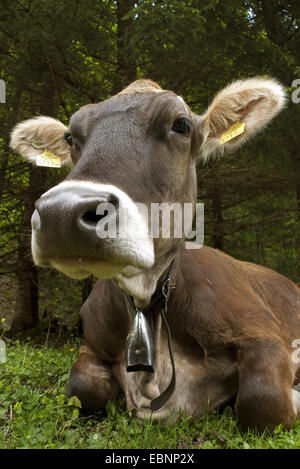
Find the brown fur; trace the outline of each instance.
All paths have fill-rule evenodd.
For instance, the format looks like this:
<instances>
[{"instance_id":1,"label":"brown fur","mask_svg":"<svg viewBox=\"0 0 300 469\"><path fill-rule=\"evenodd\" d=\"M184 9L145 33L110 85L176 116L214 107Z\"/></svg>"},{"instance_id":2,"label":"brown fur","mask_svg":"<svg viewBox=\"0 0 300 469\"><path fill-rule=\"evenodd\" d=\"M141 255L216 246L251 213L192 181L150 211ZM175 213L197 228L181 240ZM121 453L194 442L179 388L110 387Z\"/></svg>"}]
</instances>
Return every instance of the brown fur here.
<instances>
[{"instance_id":1,"label":"brown fur","mask_svg":"<svg viewBox=\"0 0 300 469\"><path fill-rule=\"evenodd\" d=\"M44 147L48 149L61 158L62 165L70 162L70 147L62 137L67 129L67 127L57 120L46 116L37 116L37 117L27 120L16 125L12 132L10 146L16 151L31 162L34 163L37 157L42 154ZM32 142L37 142L44 145L43 149L37 149L32 146Z\"/></svg>"},{"instance_id":2,"label":"brown fur","mask_svg":"<svg viewBox=\"0 0 300 469\"><path fill-rule=\"evenodd\" d=\"M203 116L203 134L204 138L201 149L201 154L205 158L217 151L223 153L225 148L230 150L242 144L250 137L254 135L282 109L285 103L285 95L281 86L274 80L266 80L258 78L253 78L235 82L231 84L224 89L216 96L206 112ZM224 145L220 145L220 138L223 133L229 129L231 125L238 122L243 122L246 124L244 133L238 136Z\"/></svg>"},{"instance_id":3,"label":"brown fur","mask_svg":"<svg viewBox=\"0 0 300 469\"><path fill-rule=\"evenodd\" d=\"M290 428L296 416L292 395L292 385L296 384L300 369L292 360L292 341L300 336L300 293L294 283L272 270L252 264L238 261L217 250L207 247L194 251L185 250L183 246L176 258L176 267L172 274L172 280L176 280L177 285L170 298L167 318L171 329L177 373L177 384L175 392L169 402L159 411L153 414L155 418L163 418L181 408L196 419L208 410L220 406L236 395L236 411L243 428L272 429L281 423ZM157 327L160 344L155 374L152 378L148 373L136 373L137 377L133 377L124 371L124 345L132 312L121 291L112 280L98 280L89 298L83 306L81 311L87 347L106 363L106 373L113 373L126 395L128 406L136 409L137 415L143 418L149 416L149 401L165 389L172 375L168 357L166 331ZM69 386L69 395L76 394L85 402L84 393L74 383L80 365L77 361L71 372ZM90 388L91 392L98 393L101 385L101 379Z\"/></svg>"},{"instance_id":4,"label":"brown fur","mask_svg":"<svg viewBox=\"0 0 300 469\"><path fill-rule=\"evenodd\" d=\"M151 80L140 79L135 81L128 86L119 93L118 94L118 95L125 94L131 94L139 92L162 92L163 90L158 84Z\"/></svg>"},{"instance_id":5,"label":"brown fur","mask_svg":"<svg viewBox=\"0 0 300 469\"><path fill-rule=\"evenodd\" d=\"M154 373L141 372L125 373L124 347L134 313L129 294L139 307L148 306L155 290L159 291L172 260L171 278L176 284L176 289L172 290L168 305L167 320L171 329L176 371L176 386L173 395L152 417L159 418L175 417L180 410L197 419L208 410L224 404L230 399L236 398L236 411L243 428L272 429L281 422L289 429L300 410L300 392L293 388L300 380L300 364L293 359L295 339L300 339L300 290L294 283L270 269L235 259L219 251L206 247L194 250L185 249L183 239L150 239L155 258L154 265L140 268L136 274L126 276L114 262L120 260L131 267L128 256L129 248L113 245L96 237L92 226L87 230L79 224L86 209L86 200L91 194L99 204L98 187L121 191L133 201L149 206L151 202L195 202L197 197L196 176L196 159L201 146L203 159L220 148L220 134L239 119L247 123L245 133L224 145L230 149L244 141L265 125L283 107L285 97L282 87L276 81L257 78L233 83L219 93L203 116L195 116L181 99L148 80L136 81L116 96L99 104L84 106L72 116L69 129L74 142L71 153L74 166L66 181L47 192L36 204L35 218L40 220L34 231L35 259L39 266L55 265L71 273L77 269L89 269L101 262L118 267L106 280L98 280L81 310L86 344L70 372L68 396L77 395L86 409L101 409L123 389L127 404L141 418L151 417L150 402L165 390L171 379L171 370L166 331L161 322L158 305L149 314L149 322L154 335L155 353ZM20 124L12 135L12 146L32 160L30 139L46 141L45 126L38 127L39 119ZM172 125L182 115L190 121L192 132L185 136L173 130ZM61 123L52 134L51 142L62 142L62 155L67 147L61 139L65 127ZM135 262L139 262L146 245L146 241L136 252ZM131 245L138 245L138 235L131 239Z\"/></svg>"}]
</instances>

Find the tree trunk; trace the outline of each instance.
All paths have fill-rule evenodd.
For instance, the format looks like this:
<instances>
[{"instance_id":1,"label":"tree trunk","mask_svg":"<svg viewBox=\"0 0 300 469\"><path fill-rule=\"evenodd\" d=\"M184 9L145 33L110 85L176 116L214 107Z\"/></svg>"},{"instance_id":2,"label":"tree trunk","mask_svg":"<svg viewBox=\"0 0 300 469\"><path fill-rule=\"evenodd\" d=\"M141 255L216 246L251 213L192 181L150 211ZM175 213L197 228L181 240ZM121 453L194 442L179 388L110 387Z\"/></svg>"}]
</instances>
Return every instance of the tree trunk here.
<instances>
[{"instance_id":1,"label":"tree trunk","mask_svg":"<svg viewBox=\"0 0 300 469\"><path fill-rule=\"evenodd\" d=\"M8 144L4 144L4 150L2 159L1 163L0 176L0 201L2 198L5 186L5 181L9 158L9 149Z\"/></svg>"},{"instance_id":2,"label":"tree trunk","mask_svg":"<svg viewBox=\"0 0 300 469\"><path fill-rule=\"evenodd\" d=\"M31 219L34 209L34 203L42 194L45 190L45 184L47 172L46 168L32 166L30 169L30 174L24 213L24 222L20 229L17 273L18 277L17 284L17 290L15 308L10 330L11 332L20 331L37 326L39 319L39 309L38 270L33 262L31 254L31 247L28 238L28 236L31 231ZM45 72L45 94L41 97L41 101L39 106L40 114L45 115L53 115L55 111L55 90L53 81L51 75Z\"/></svg>"},{"instance_id":3,"label":"tree trunk","mask_svg":"<svg viewBox=\"0 0 300 469\"><path fill-rule=\"evenodd\" d=\"M295 190L296 200L298 211L298 215L300 219L300 153L299 146L294 145L296 146L295 147L291 152L292 159L294 168L294 178Z\"/></svg>"},{"instance_id":4,"label":"tree trunk","mask_svg":"<svg viewBox=\"0 0 300 469\"><path fill-rule=\"evenodd\" d=\"M217 249L223 250L224 242L223 224L224 220L223 221L222 205L220 191L217 187L215 187L211 196L212 203L213 219L213 247Z\"/></svg>"},{"instance_id":5,"label":"tree trunk","mask_svg":"<svg viewBox=\"0 0 300 469\"><path fill-rule=\"evenodd\" d=\"M22 89L20 88L16 91L12 107L13 110L11 114L6 120L5 124L5 128L2 127L1 132L4 138L3 155L1 159L0 182L0 202L4 193L6 178L6 174L8 166L10 151L8 136L11 130L17 121L18 119L18 112L21 99L22 95Z\"/></svg>"},{"instance_id":6,"label":"tree trunk","mask_svg":"<svg viewBox=\"0 0 300 469\"><path fill-rule=\"evenodd\" d=\"M28 237L31 229L31 217L34 210L34 203L40 196L43 190L46 173L45 168L32 167L30 173L28 192L28 196L25 205L25 209L24 222L22 226L19 239L18 262L18 266L17 271L18 275L16 301L13 318L10 331L19 331L34 327L38 324L39 317L38 302L38 270L33 262L31 254L31 248Z\"/></svg>"},{"instance_id":7,"label":"tree trunk","mask_svg":"<svg viewBox=\"0 0 300 469\"><path fill-rule=\"evenodd\" d=\"M132 57L132 48L130 46L131 31L134 26L134 23L132 19L123 19L124 16L134 7L135 1L131 0L119 0L116 2L117 26L117 76L114 88L114 92L117 93L136 79L136 64Z\"/></svg>"}]
</instances>

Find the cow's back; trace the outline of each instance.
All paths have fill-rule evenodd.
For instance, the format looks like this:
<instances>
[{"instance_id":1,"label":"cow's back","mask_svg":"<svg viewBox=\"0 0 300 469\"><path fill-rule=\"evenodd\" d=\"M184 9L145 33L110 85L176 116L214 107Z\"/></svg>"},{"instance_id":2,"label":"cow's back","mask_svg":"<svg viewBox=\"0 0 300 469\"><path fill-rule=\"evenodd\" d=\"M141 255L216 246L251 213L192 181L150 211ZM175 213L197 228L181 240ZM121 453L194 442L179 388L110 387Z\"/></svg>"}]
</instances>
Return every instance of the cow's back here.
<instances>
[{"instance_id":1,"label":"cow's back","mask_svg":"<svg viewBox=\"0 0 300 469\"><path fill-rule=\"evenodd\" d=\"M232 334L246 334L263 336L264 333L284 333L287 339L300 338L300 291L296 284L282 275L266 267L247 262L239 261L218 250L205 246L195 250L182 249L180 263L186 287L189 291L193 302L193 308L198 310L201 326L205 318L206 324L211 323L211 334L222 334L221 329L232 328Z\"/></svg>"}]
</instances>

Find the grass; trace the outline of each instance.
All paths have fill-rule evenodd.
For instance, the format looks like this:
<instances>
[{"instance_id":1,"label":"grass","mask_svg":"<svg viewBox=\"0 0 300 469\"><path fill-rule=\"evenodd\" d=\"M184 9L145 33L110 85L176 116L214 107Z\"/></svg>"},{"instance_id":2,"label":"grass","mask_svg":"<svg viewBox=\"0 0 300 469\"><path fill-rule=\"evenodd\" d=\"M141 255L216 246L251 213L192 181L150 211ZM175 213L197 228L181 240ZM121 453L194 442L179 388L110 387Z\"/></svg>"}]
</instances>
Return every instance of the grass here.
<instances>
[{"instance_id":1,"label":"grass","mask_svg":"<svg viewBox=\"0 0 300 469\"><path fill-rule=\"evenodd\" d=\"M125 407L124 398L120 398L118 402L110 402L105 412L98 412L91 415L83 415L75 403L67 400L65 393L69 370L76 359L79 343L76 341L57 348L33 345L32 343L18 343L7 346L7 364L0 364L0 449L22 448L65 449L69 448L154 449L172 448L177 449L189 449L234 448L238 449L289 448L300 448L300 421L296 422L289 432L278 427L273 435L250 432L243 434L240 430L232 409L228 407L222 414L214 412L195 422L191 422L187 417L180 416L175 424L165 425L151 421L142 421L130 416Z\"/></svg>"}]
</instances>

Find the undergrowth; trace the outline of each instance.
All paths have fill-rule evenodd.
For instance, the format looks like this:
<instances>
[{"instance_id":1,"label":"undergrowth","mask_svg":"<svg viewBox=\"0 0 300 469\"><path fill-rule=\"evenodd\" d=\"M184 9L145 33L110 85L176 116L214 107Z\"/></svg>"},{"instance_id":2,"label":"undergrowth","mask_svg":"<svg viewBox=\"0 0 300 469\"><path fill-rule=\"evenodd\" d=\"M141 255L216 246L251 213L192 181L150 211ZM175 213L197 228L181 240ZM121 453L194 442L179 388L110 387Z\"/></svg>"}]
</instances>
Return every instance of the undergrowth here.
<instances>
[{"instance_id":1,"label":"undergrowth","mask_svg":"<svg viewBox=\"0 0 300 469\"><path fill-rule=\"evenodd\" d=\"M13 345L7 345L7 362L0 364L0 448L41 448L45 449L58 448L66 448L159 449L169 448L178 449L243 448L247 449L280 448L300 448L300 421L296 422L290 432L278 427L273 434L259 434L254 432L242 433L232 409L228 407L221 413L213 412L194 422L183 415L179 416L175 424L163 424L151 420L143 421L131 416L125 405L124 398L120 397L118 401L108 403L106 410L89 415L82 413L77 400L67 398L65 392L70 368L76 359L79 346L79 338L59 348L49 347L17 342Z\"/></svg>"}]
</instances>

